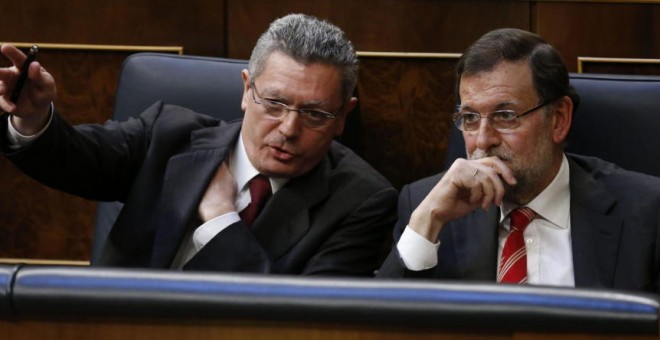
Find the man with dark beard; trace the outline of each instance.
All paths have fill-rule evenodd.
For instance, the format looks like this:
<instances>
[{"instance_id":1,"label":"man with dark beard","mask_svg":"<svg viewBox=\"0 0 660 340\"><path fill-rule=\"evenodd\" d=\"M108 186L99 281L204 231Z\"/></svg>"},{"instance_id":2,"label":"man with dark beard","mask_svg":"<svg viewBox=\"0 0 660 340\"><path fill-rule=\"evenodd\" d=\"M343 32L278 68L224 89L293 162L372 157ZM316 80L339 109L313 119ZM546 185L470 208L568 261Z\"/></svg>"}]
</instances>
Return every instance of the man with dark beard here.
<instances>
[{"instance_id":1,"label":"man with dark beard","mask_svg":"<svg viewBox=\"0 0 660 340\"><path fill-rule=\"evenodd\" d=\"M394 247L379 272L379 277L416 277L578 287L602 287L635 290L658 291L660 202L660 179L625 170L599 159L563 153L563 144L570 129L573 114L578 98L570 85L566 67L557 51L537 35L517 29L499 29L486 34L467 49L457 65L457 105L453 120L463 133L468 159L459 159L444 173L421 180L404 187L399 198L399 220L394 232Z\"/></svg>"}]
</instances>

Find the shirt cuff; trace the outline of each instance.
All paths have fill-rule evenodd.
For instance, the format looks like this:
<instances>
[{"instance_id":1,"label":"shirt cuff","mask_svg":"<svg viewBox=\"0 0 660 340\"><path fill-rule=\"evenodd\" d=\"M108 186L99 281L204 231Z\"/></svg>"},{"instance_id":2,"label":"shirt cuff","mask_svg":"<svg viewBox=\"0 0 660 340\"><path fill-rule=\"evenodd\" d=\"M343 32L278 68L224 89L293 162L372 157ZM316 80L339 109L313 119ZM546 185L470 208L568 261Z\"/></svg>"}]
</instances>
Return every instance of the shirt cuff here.
<instances>
[{"instance_id":1,"label":"shirt cuff","mask_svg":"<svg viewBox=\"0 0 660 340\"><path fill-rule=\"evenodd\" d=\"M204 223L195 230L193 234L193 242L194 248L198 251L207 244L210 240L227 227L241 220L238 212L230 212L216 217Z\"/></svg>"},{"instance_id":2,"label":"shirt cuff","mask_svg":"<svg viewBox=\"0 0 660 340\"><path fill-rule=\"evenodd\" d=\"M20 134L14 127L11 119L12 115L8 115L8 127L7 136L9 143L8 148L11 150L17 150L27 146L44 133L50 125L52 121L53 117L54 108L54 104L51 102L49 115L49 119L46 125L39 131L36 134L28 136Z\"/></svg>"},{"instance_id":3,"label":"shirt cuff","mask_svg":"<svg viewBox=\"0 0 660 340\"><path fill-rule=\"evenodd\" d=\"M397 244L397 249L399 253L400 257L407 269L414 271L419 271L429 269L435 267L437 264L437 253L440 243L441 242L433 243L431 242L407 226L400 238Z\"/></svg>"}]
</instances>

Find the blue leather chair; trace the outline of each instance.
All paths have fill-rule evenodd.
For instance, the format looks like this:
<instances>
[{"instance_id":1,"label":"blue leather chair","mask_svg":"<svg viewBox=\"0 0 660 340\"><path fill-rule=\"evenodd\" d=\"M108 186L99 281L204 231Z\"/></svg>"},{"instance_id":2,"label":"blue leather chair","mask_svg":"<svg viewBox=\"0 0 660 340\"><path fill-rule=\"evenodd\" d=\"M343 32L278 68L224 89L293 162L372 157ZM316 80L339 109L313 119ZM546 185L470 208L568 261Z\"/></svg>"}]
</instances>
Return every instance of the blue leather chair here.
<instances>
[{"instance_id":1,"label":"blue leather chair","mask_svg":"<svg viewBox=\"0 0 660 340\"><path fill-rule=\"evenodd\" d=\"M195 111L228 121L243 117L240 104L243 91L243 83L241 79L241 70L247 68L247 60L242 60L157 53L139 53L130 56L125 60L120 73L113 115L114 120L122 121L138 115L156 101L161 101L189 108ZM96 262L110 230L122 206L121 202L99 202L95 221L91 259L92 265Z\"/></svg>"},{"instance_id":2,"label":"blue leather chair","mask_svg":"<svg viewBox=\"0 0 660 340\"><path fill-rule=\"evenodd\" d=\"M572 130L569 135L566 151L584 155L595 156L614 163L624 168L660 177L660 157L656 157L660 151L660 76L581 74L572 73L569 78L580 98L580 104L574 113ZM457 157L465 157L464 141L459 130L453 126L444 165L447 169Z\"/></svg>"}]
</instances>

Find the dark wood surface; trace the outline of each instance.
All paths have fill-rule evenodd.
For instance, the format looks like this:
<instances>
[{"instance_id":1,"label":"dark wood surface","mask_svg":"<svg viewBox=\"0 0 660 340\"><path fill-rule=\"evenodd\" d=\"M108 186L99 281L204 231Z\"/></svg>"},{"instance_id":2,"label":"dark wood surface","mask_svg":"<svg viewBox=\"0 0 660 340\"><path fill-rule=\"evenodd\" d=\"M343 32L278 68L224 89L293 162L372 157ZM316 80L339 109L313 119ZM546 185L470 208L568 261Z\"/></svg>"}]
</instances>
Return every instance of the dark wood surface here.
<instances>
[{"instance_id":1,"label":"dark wood surface","mask_svg":"<svg viewBox=\"0 0 660 340\"><path fill-rule=\"evenodd\" d=\"M0 12L2 16L0 23L0 41L76 44L179 46L185 46L185 53L222 56L225 52L225 21L224 0L160 1L156 0L106 1L87 1L73 0L39 1L3 0L0 4Z\"/></svg>"},{"instance_id":2,"label":"dark wood surface","mask_svg":"<svg viewBox=\"0 0 660 340\"><path fill-rule=\"evenodd\" d=\"M151 0L105 2L68 0L42 1L2 0L0 4L0 41L39 43L162 46L182 46L186 54L247 59L256 40L272 20L288 13L301 12L325 18L342 27L358 51L460 53L473 41L488 31L500 27L516 27L538 32L561 51L571 71L576 71L578 56L638 58L660 58L660 3L555 1L367 0L326 0L318 1L296 0L193 0L185 2L166 2ZM359 84L360 110L353 113L360 121L348 130L355 132L352 146L397 186L439 171L445 153L453 101L453 61L433 58L362 58ZM0 189L0 257L84 260L89 258L95 203L52 191L24 176L2 157L0 167L3 183ZM110 117L118 74L125 52L73 51L53 51L40 54L39 59L56 77L60 89L56 106L72 123L102 122ZM648 72L590 65L590 72Z\"/></svg>"},{"instance_id":3,"label":"dark wood surface","mask_svg":"<svg viewBox=\"0 0 660 340\"><path fill-rule=\"evenodd\" d=\"M421 52L461 52L473 41L488 31L500 27L513 27L529 29L530 5L524 1L479 1L373 0L365 1L343 0L310 1L306 0L258 1L227 0L227 56L234 58L248 58L255 42L271 21L289 13L304 13L314 15L331 21L343 29L358 51Z\"/></svg>"},{"instance_id":4,"label":"dark wood surface","mask_svg":"<svg viewBox=\"0 0 660 340\"><path fill-rule=\"evenodd\" d=\"M328 324L291 322L224 320L157 320L146 318L123 319L109 318L78 318L71 320L51 316L35 320L0 320L0 327L7 338L16 340L49 339L109 339L155 339L159 340L200 339L271 339L275 340L314 339L352 340L445 339L488 339L549 340L561 338L566 340L581 339L658 339L657 335L585 333L521 332L486 332L476 327L472 329L446 330L434 330L422 328L401 328L366 325L349 325L333 323Z\"/></svg>"},{"instance_id":5,"label":"dark wood surface","mask_svg":"<svg viewBox=\"0 0 660 340\"><path fill-rule=\"evenodd\" d=\"M442 167L448 142L447 135L450 126L454 103L453 98L442 94L452 93L454 82L454 66L458 57L445 57L440 56L424 58L369 57L360 58L359 93L360 111L353 114L360 114L359 143L358 150L368 162L381 171L398 188L417 179L439 172Z\"/></svg>"},{"instance_id":6,"label":"dark wood surface","mask_svg":"<svg viewBox=\"0 0 660 340\"><path fill-rule=\"evenodd\" d=\"M533 18L537 22L533 29L562 52L569 69L576 70L577 56L594 57L641 58L660 58L660 46L658 38L660 34L660 3L619 3L611 2L607 3L585 2L575 2L541 2L536 5L536 13Z\"/></svg>"},{"instance_id":7,"label":"dark wood surface","mask_svg":"<svg viewBox=\"0 0 660 340\"><path fill-rule=\"evenodd\" d=\"M582 73L620 74L641 75L660 75L660 59L642 59L645 61L640 63L638 59L628 59L624 58L611 61L606 58L603 60L588 60L582 61Z\"/></svg>"}]
</instances>

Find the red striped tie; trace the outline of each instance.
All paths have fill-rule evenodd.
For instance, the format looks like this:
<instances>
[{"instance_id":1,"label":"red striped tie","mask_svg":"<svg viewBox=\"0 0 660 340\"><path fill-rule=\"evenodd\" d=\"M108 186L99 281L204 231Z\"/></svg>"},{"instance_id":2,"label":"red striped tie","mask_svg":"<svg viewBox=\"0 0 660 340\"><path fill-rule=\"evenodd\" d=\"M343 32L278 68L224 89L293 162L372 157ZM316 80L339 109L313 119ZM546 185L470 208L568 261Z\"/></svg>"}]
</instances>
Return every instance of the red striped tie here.
<instances>
[{"instance_id":1,"label":"red striped tie","mask_svg":"<svg viewBox=\"0 0 660 340\"><path fill-rule=\"evenodd\" d=\"M248 227L252 225L258 214L265 204L272 192L270 182L267 176L259 174L251 179L249 182L249 188L251 197L251 201L246 208L241 211L239 215L244 222Z\"/></svg>"},{"instance_id":2,"label":"red striped tie","mask_svg":"<svg viewBox=\"0 0 660 340\"><path fill-rule=\"evenodd\" d=\"M502 283L527 284L527 259L524 239L523 234L525 229L529 223L536 215L532 209L525 207L521 207L513 210L510 215L510 230L503 249L499 267L497 281Z\"/></svg>"}]
</instances>

